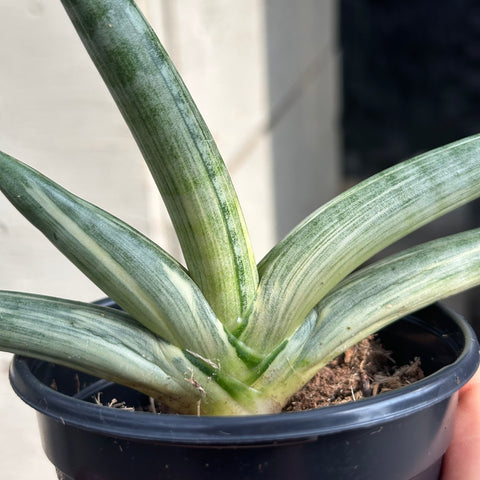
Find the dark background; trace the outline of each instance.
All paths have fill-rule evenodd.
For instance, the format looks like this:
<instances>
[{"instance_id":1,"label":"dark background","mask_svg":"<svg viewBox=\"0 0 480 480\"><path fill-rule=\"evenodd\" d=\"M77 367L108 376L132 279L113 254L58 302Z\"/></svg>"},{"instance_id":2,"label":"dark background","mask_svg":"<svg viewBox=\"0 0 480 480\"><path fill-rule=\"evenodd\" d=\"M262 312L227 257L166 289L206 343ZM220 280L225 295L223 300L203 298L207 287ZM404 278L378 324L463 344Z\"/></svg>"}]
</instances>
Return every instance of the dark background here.
<instances>
[{"instance_id":1,"label":"dark background","mask_svg":"<svg viewBox=\"0 0 480 480\"><path fill-rule=\"evenodd\" d=\"M342 166L345 178L358 180L414 155L480 131L480 0L340 0L340 45L342 57L342 101L341 132ZM480 333L479 289L470 292L465 298L465 313ZM454 228L466 229L480 226L480 208L478 202L465 208L461 223ZM452 233L447 225L444 233Z\"/></svg>"},{"instance_id":2,"label":"dark background","mask_svg":"<svg viewBox=\"0 0 480 480\"><path fill-rule=\"evenodd\" d=\"M343 133L344 172L348 175L362 176L373 173L413 154L436 147L479 131L480 123L480 2L469 0L341 0L340 32L343 61L343 99L344 105L342 121Z\"/></svg>"}]
</instances>

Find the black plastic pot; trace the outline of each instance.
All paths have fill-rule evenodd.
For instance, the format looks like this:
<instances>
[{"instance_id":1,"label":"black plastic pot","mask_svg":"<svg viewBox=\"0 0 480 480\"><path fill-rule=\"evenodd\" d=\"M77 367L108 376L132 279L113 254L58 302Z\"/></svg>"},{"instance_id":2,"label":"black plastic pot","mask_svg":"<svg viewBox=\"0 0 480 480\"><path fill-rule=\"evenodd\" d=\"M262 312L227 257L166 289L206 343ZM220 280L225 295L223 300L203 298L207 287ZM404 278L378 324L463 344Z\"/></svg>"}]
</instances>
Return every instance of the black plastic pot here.
<instances>
[{"instance_id":1,"label":"black plastic pot","mask_svg":"<svg viewBox=\"0 0 480 480\"><path fill-rule=\"evenodd\" d=\"M134 406L145 402L143 395L129 389L48 363L15 356L10 373L13 388L22 399L37 410L44 449L63 479L98 480L208 479L213 480L300 479L337 480L438 480L443 456L451 440L457 402L457 390L475 373L479 360L479 346L474 334L465 320L440 306L431 306L381 331L383 344L393 351L396 361L404 363L419 355L428 377L407 387L362 401L305 412L242 417L195 417L132 412L94 405L92 397L100 391L103 403L115 398ZM58 391L49 387L54 383Z\"/></svg>"}]
</instances>

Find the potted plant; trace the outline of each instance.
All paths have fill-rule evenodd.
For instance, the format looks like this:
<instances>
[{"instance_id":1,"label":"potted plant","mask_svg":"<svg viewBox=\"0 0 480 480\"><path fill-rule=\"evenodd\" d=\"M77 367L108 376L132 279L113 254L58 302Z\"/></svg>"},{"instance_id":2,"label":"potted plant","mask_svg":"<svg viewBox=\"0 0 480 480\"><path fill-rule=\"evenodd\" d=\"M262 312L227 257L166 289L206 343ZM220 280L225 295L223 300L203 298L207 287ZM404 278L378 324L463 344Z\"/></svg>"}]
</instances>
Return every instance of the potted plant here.
<instances>
[{"instance_id":1,"label":"potted plant","mask_svg":"<svg viewBox=\"0 0 480 480\"><path fill-rule=\"evenodd\" d=\"M122 309L14 292L0 291L0 348L43 361L16 357L11 370L12 384L19 395L39 410L45 449L59 469L59 478L189 478L224 478L233 463L232 478L279 477L296 474L286 460L305 469L304 478L386 478L384 466L367 467L360 459L371 461L382 451L383 462L393 470L388 478L436 479L451 433L457 389L472 375L478 363L478 344L465 321L439 307L430 307L415 316L395 321L437 300L480 283L480 230L473 230L424 244L356 270L381 249L426 223L480 196L480 137L470 137L389 168L347 191L312 213L256 265L243 217L229 176L212 137L182 81L155 34L131 0L61 0L127 122L164 199L182 247L186 267L132 227L69 192L31 168L4 153L0 154L0 188L13 205ZM368 335L390 325L381 335L387 345L400 344L399 358L423 354L429 376L419 384L354 404L309 412L280 414L283 406L322 366ZM101 393L107 404L116 397L136 405L146 396L158 399L177 414L156 415L100 407L86 401ZM398 451L388 453L386 438L392 436L411 464ZM113 461L106 456L107 444L113 451Z\"/></svg>"}]
</instances>

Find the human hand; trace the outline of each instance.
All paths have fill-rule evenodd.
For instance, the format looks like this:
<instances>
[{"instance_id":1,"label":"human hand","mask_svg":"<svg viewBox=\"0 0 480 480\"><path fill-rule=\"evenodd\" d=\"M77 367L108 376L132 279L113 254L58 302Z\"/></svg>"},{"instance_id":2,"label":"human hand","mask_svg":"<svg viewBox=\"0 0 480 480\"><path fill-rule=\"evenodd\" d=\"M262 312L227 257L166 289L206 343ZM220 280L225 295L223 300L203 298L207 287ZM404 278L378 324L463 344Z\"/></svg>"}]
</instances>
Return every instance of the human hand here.
<instances>
[{"instance_id":1,"label":"human hand","mask_svg":"<svg viewBox=\"0 0 480 480\"><path fill-rule=\"evenodd\" d=\"M451 445L447 451L444 459L441 480L476 480L480 479L480 368L472 379L460 390L458 407L453 439Z\"/></svg>"}]
</instances>

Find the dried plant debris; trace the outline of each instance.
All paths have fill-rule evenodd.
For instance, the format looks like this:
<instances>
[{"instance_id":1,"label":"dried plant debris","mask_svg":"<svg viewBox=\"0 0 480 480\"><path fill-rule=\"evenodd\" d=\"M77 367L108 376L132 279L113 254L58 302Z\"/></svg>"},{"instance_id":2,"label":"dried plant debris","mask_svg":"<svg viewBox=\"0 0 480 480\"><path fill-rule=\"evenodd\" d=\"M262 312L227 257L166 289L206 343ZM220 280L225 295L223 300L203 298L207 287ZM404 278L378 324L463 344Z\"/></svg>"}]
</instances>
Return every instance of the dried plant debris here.
<instances>
[{"instance_id":1,"label":"dried plant debris","mask_svg":"<svg viewBox=\"0 0 480 480\"><path fill-rule=\"evenodd\" d=\"M102 396L102 392L98 392L97 394L92 397L96 405L101 406L105 406L111 408L117 408L119 409L131 411L135 411L135 409L136 408L127 406L126 402L117 400L118 399L114 398L107 402L102 402L101 397Z\"/></svg>"},{"instance_id":2,"label":"dried plant debris","mask_svg":"<svg viewBox=\"0 0 480 480\"><path fill-rule=\"evenodd\" d=\"M401 366L396 365L389 352L383 348L380 341L375 336L371 336L359 343L342 354L319 371L313 379L291 398L283 411L299 411L343 403L377 395L383 392L393 390L412 383L424 377L419 358L415 358L410 364Z\"/></svg>"}]
</instances>

